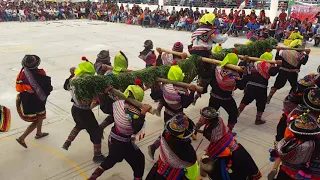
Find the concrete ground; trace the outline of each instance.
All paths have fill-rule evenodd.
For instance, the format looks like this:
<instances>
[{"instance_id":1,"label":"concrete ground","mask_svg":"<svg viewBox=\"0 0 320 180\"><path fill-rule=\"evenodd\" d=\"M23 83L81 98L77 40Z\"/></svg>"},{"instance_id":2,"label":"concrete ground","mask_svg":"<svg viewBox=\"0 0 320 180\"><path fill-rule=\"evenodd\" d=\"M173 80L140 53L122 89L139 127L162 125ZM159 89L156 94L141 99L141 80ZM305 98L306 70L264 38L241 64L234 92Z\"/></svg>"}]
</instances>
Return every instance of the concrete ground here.
<instances>
[{"instance_id":1,"label":"concrete ground","mask_svg":"<svg viewBox=\"0 0 320 180\"><path fill-rule=\"evenodd\" d=\"M179 41L183 42L186 52L190 39L190 32L182 32L152 28L143 28L136 26L82 20L80 21L65 21L22 23L0 23L0 90L0 104L10 108L12 115L12 124L10 132L0 134L0 173L1 179L10 180L75 180L86 179L98 165L92 162L93 148L88 135L85 131L81 132L67 152L61 147L75 124L70 114L71 103L70 94L63 89L64 80L69 76L69 68L81 62L81 57L85 56L93 62L98 52L104 49L110 50L112 59L121 49L128 56L130 69L140 69L144 67L144 62L137 57L142 49L145 40L150 39L154 42L155 47L171 48L174 42ZM15 140L26 128L29 124L19 118L15 106L16 93L15 88L15 79L21 68L21 61L25 54L37 54L42 60L40 67L45 69L47 74L51 76L54 89L48 100L47 107L47 120L44 121L43 130L51 134L39 141L34 139L35 131L26 139L28 149L22 148ZM268 149L272 147L277 123L281 114L282 101L287 94L290 88L288 83L286 87L277 92L271 102L267 107L263 117L267 120L266 124L259 126L254 125L256 108L254 103L247 107L239 118L235 130L238 134L236 138L250 153L261 170L265 178L272 166L269 162L269 156ZM145 176L155 162L149 158L146 147L155 140L162 130L163 120L159 117L147 115L146 138L137 143L145 155L146 159ZM128 180L133 178L132 170L126 162L120 162L110 170L104 173L100 179L121 179ZM320 53L320 49L313 49L307 65L301 68L300 77L311 72L315 72L319 64L318 60ZM205 95L197 102L196 106L191 106L185 111L195 122L199 119L199 109L205 107L208 103L209 96ZM234 43L244 43L244 38L231 38L222 46L231 48ZM97 119L100 123L106 116L96 108L94 111ZM238 104L243 96L243 92L236 90L233 94ZM208 141L204 140L197 152L200 156L208 144ZM152 101L148 91L144 102L156 107L156 104ZM108 154L106 138L103 142L103 153ZM204 137L200 136L197 141L192 142L196 148ZM220 109L223 118L227 121L227 116L224 110ZM109 135L110 127L105 130L105 137ZM269 88L273 83L276 78L271 78Z\"/></svg>"}]
</instances>

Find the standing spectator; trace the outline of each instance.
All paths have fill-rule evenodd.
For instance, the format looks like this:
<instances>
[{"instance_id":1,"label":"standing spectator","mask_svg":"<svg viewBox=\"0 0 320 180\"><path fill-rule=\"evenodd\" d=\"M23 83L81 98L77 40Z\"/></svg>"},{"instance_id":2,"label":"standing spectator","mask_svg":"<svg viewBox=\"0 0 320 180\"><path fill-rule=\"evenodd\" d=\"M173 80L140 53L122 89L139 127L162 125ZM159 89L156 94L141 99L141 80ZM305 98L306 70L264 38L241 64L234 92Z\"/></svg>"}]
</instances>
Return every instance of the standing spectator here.
<instances>
[{"instance_id":1,"label":"standing spectator","mask_svg":"<svg viewBox=\"0 0 320 180\"><path fill-rule=\"evenodd\" d=\"M196 11L194 11L193 15L194 13L194 20L198 20L199 19L201 14L200 15L199 9L197 6Z\"/></svg>"},{"instance_id":2,"label":"standing spectator","mask_svg":"<svg viewBox=\"0 0 320 180\"><path fill-rule=\"evenodd\" d=\"M120 11L124 12L122 11L124 11L124 7L122 3L121 5L120 7Z\"/></svg>"},{"instance_id":3,"label":"standing spectator","mask_svg":"<svg viewBox=\"0 0 320 180\"><path fill-rule=\"evenodd\" d=\"M279 16L279 20L281 21L285 21L287 17L287 12L286 14L285 9L282 9L282 11Z\"/></svg>"}]
</instances>

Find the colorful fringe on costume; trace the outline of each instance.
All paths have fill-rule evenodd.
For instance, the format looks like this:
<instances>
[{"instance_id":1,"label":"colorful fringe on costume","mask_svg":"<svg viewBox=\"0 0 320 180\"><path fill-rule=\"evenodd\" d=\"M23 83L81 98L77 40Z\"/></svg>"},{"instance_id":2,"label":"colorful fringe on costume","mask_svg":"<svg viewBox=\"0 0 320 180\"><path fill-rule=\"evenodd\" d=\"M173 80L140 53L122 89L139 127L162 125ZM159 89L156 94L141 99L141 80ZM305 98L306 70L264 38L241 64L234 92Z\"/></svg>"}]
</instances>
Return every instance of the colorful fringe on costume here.
<instances>
[{"instance_id":1,"label":"colorful fringe on costume","mask_svg":"<svg viewBox=\"0 0 320 180\"><path fill-rule=\"evenodd\" d=\"M25 114L24 111L21 99L20 100L20 96L18 93L16 101L16 105L17 111L21 119L22 119L27 122L33 122L40 119L46 119L46 111L39 112L35 114Z\"/></svg>"},{"instance_id":2,"label":"colorful fringe on costume","mask_svg":"<svg viewBox=\"0 0 320 180\"><path fill-rule=\"evenodd\" d=\"M11 116L10 109L9 109L4 106L1 106L0 104L0 116L1 114L0 123L0 132L8 132L10 128L11 124Z\"/></svg>"}]
</instances>

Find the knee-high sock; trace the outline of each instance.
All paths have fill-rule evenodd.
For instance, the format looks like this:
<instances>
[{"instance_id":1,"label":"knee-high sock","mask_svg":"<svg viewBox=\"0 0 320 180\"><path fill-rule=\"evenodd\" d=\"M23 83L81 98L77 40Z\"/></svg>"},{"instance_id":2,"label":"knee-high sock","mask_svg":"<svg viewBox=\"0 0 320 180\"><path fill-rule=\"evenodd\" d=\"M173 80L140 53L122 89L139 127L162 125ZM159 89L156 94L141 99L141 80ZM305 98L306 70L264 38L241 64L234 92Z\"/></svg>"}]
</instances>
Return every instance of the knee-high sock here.
<instances>
[{"instance_id":1,"label":"knee-high sock","mask_svg":"<svg viewBox=\"0 0 320 180\"><path fill-rule=\"evenodd\" d=\"M79 129L78 131L78 129L74 127L70 133L67 140L66 141L70 142L70 143L74 141L74 140L77 136L80 131Z\"/></svg>"},{"instance_id":2,"label":"knee-high sock","mask_svg":"<svg viewBox=\"0 0 320 180\"><path fill-rule=\"evenodd\" d=\"M104 171L104 170L100 165L93 173L88 180L96 180L100 175L101 177L101 175Z\"/></svg>"},{"instance_id":3,"label":"knee-high sock","mask_svg":"<svg viewBox=\"0 0 320 180\"><path fill-rule=\"evenodd\" d=\"M102 155L101 150L101 144L95 144L93 145L94 147L94 156L101 156Z\"/></svg>"},{"instance_id":4,"label":"knee-high sock","mask_svg":"<svg viewBox=\"0 0 320 180\"><path fill-rule=\"evenodd\" d=\"M277 90L275 87L272 87L268 96L268 101L270 101L270 100L273 96Z\"/></svg>"},{"instance_id":5,"label":"knee-high sock","mask_svg":"<svg viewBox=\"0 0 320 180\"><path fill-rule=\"evenodd\" d=\"M244 109L246 106L247 105L241 102L238 108L238 117L239 117L241 113Z\"/></svg>"},{"instance_id":6,"label":"knee-high sock","mask_svg":"<svg viewBox=\"0 0 320 180\"><path fill-rule=\"evenodd\" d=\"M258 120L262 120L262 118L263 112L259 112L259 110L256 115L256 122Z\"/></svg>"}]
</instances>

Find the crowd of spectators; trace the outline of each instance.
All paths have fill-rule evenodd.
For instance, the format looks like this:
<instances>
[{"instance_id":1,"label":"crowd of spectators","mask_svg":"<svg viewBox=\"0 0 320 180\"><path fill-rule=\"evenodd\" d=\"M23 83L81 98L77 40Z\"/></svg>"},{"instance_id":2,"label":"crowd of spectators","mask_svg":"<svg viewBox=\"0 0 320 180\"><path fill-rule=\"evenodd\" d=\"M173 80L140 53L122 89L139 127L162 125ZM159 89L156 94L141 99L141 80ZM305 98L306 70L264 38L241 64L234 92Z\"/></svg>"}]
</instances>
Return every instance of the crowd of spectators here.
<instances>
[{"instance_id":1,"label":"crowd of spectators","mask_svg":"<svg viewBox=\"0 0 320 180\"><path fill-rule=\"evenodd\" d=\"M14 2L3 2L0 6L0 21L44 21L48 20L77 19L84 18L108 21L108 22L123 23L135 25L139 25L143 27L157 27L167 29L172 29L189 31L193 31L197 29L199 25L199 19L206 13L210 13L206 10L201 10L197 7L193 7L176 9L175 7L170 11L162 6L152 11L147 8L143 9L136 5L131 8L127 5L122 4L119 6L115 3L107 2L103 3L97 2L92 2L89 0L85 2L73 3L69 2L55 3L41 1L29 3L25 3L22 1L17 4ZM254 9L248 14L243 10L239 12L235 9L231 9L228 13L223 9L214 8L213 12L216 16L214 25L218 32L223 33L230 29L233 36L245 35L248 37L255 36L260 39L271 37L275 37L280 41L288 38L295 28L298 28L299 33L304 37L304 41L315 40L315 45L318 46L320 42L320 33L319 25L315 25L306 19L302 22L295 19L290 19L284 10L271 22L263 9L257 14ZM315 17L320 18L319 12Z\"/></svg>"}]
</instances>

